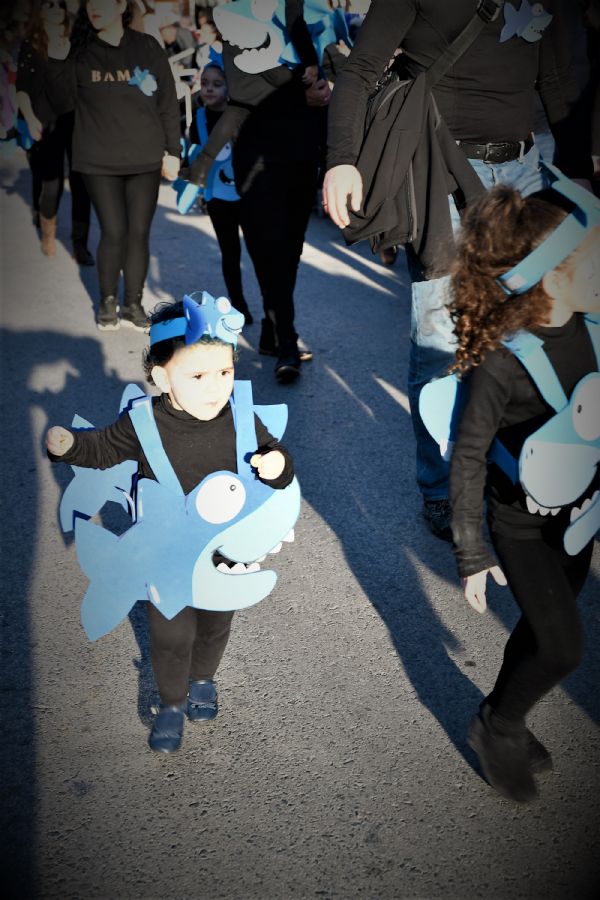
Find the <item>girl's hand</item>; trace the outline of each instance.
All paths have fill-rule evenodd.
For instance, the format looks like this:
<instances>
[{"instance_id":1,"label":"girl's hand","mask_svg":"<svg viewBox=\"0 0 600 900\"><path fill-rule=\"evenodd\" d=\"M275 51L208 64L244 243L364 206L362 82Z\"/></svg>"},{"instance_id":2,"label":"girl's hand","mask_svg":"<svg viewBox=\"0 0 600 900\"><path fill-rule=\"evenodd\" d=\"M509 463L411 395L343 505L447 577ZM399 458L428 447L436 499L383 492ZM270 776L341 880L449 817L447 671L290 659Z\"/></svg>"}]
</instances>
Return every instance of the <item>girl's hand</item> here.
<instances>
[{"instance_id":1,"label":"girl's hand","mask_svg":"<svg viewBox=\"0 0 600 900\"><path fill-rule=\"evenodd\" d=\"M348 211L348 200L353 211L358 211L362 202L363 191L362 178L357 168L352 165L339 165L328 170L325 176L323 187L323 207L335 224L342 228L347 227L350 222Z\"/></svg>"},{"instance_id":2,"label":"girl's hand","mask_svg":"<svg viewBox=\"0 0 600 900\"><path fill-rule=\"evenodd\" d=\"M178 176L180 167L180 158L166 154L163 158L161 172L162 176L169 181L175 181Z\"/></svg>"},{"instance_id":3,"label":"girl's hand","mask_svg":"<svg viewBox=\"0 0 600 900\"><path fill-rule=\"evenodd\" d=\"M486 612L486 585L488 571L494 579L496 583L502 586L506 586L507 582L506 578L500 567L496 566L486 569L462 579L461 582L466 599L473 609L480 613Z\"/></svg>"},{"instance_id":4,"label":"girl's hand","mask_svg":"<svg viewBox=\"0 0 600 900\"><path fill-rule=\"evenodd\" d=\"M318 65L311 65L306 67L302 76L302 81L305 86L313 85L317 80L318 76Z\"/></svg>"},{"instance_id":5,"label":"girl's hand","mask_svg":"<svg viewBox=\"0 0 600 900\"><path fill-rule=\"evenodd\" d=\"M56 456L61 456L68 452L74 443L74 438L71 432L60 426L54 426L47 431L45 444L49 452Z\"/></svg>"},{"instance_id":6,"label":"girl's hand","mask_svg":"<svg viewBox=\"0 0 600 900\"><path fill-rule=\"evenodd\" d=\"M260 478L268 481L277 479L283 472L285 465L285 457L279 450L273 450L263 455L255 452L250 461L251 466L257 469Z\"/></svg>"}]
</instances>

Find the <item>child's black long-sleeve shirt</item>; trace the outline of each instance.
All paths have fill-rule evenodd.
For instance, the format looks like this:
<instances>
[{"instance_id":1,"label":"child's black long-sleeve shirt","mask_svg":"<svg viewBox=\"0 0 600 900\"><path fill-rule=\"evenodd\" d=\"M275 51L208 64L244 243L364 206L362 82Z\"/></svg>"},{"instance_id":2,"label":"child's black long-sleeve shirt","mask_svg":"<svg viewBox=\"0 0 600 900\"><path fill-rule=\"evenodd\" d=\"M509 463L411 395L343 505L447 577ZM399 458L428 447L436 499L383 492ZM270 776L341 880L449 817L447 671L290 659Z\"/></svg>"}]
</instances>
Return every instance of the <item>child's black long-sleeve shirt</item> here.
<instances>
[{"instance_id":1,"label":"child's black long-sleeve shirt","mask_svg":"<svg viewBox=\"0 0 600 900\"><path fill-rule=\"evenodd\" d=\"M73 144L73 169L88 174L105 174L122 175L149 172L161 167L164 151L178 158L180 154L180 117L174 78L165 52L152 36L126 28L118 46L112 46L95 36L86 48L63 61L48 59L48 96L58 112L76 110ZM136 69L147 74L147 80L141 85L128 83L134 78Z\"/></svg>"},{"instance_id":2,"label":"child's black long-sleeve shirt","mask_svg":"<svg viewBox=\"0 0 600 900\"><path fill-rule=\"evenodd\" d=\"M185 494L189 493L208 475L221 470L237 473L236 435L231 407L229 402L213 420L201 421L182 410L175 410L166 394L153 398L153 408L156 424L166 453ZM139 473L141 477L155 479L128 414L124 414L116 422L104 429L73 431L75 442L68 452L62 456L49 455L52 462L63 462L78 466L104 469L130 459L139 461ZM255 416L258 451L278 450L285 456L285 467L278 479L263 482L276 489L285 488L292 481L294 474L292 458L289 453L267 430L259 418Z\"/></svg>"},{"instance_id":3,"label":"child's black long-sleeve shirt","mask_svg":"<svg viewBox=\"0 0 600 900\"><path fill-rule=\"evenodd\" d=\"M544 401L529 375L513 353L503 347L487 355L482 364L469 374L468 401L462 414L450 468L450 494L454 547L460 575L465 577L497 564L484 539L482 527L484 497L487 493L488 517L492 530L519 538L538 537L541 529L552 533L558 544L568 524L572 503L555 516L543 516L527 511L524 492L519 482L515 486L495 464L486 464L487 453L496 435L514 457L518 458L525 439L555 414ZM568 398L581 378L597 368L594 350L582 315L576 314L562 327L536 329L536 334L544 340L544 349Z\"/></svg>"}]
</instances>

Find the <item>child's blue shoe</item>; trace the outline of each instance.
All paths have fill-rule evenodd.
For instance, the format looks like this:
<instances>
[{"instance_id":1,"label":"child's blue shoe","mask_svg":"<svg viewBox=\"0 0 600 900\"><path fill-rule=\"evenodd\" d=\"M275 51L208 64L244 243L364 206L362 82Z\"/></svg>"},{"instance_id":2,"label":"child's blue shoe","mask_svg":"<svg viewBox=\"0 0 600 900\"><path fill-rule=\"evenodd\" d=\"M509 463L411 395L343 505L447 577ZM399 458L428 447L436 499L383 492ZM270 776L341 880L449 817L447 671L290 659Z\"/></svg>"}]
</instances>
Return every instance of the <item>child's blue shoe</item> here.
<instances>
[{"instance_id":1,"label":"child's blue shoe","mask_svg":"<svg viewBox=\"0 0 600 900\"><path fill-rule=\"evenodd\" d=\"M187 214L193 206L202 190L201 187L186 180L180 177L175 180L172 184L172 188L177 192L177 209L183 215Z\"/></svg>"},{"instance_id":2,"label":"child's blue shoe","mask_svg":"<svg viewBox=\"0 0 600 900\"><path fill-rule=\"evenodd\" d=\"M179 749L181 745L185 718L185 708L178 706L161 706L155 718L149 738L149 746L154 752L170 753Z\"/></svg>"},{"instance_id":3,"label":"child's blue shoe","mask_svg":"<svg viewBox=\"0 0 600 900\"><path fill-rule=\"evenodd\" d=\"M189 682L188 705L187 710L190 721L211 721L218 715L218 707L217 692L215 682L210 679Z\"/></svg>"}]
</instances>

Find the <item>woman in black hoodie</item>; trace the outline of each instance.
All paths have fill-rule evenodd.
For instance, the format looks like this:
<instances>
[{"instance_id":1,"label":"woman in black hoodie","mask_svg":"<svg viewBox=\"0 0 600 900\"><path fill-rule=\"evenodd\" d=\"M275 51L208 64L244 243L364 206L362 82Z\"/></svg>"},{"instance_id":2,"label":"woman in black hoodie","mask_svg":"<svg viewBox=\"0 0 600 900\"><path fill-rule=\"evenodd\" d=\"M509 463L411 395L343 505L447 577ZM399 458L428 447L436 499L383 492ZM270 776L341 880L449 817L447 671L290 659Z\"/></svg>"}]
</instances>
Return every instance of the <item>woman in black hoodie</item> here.
<instances>
[{"instance_id":1,"label":"woman in black hoodie","mask_svg":"<svg viewBox=\"0 0 600 900\"><path fill-rule=\"evenodd\" d=\"M54 41L49 44L50 93L53 100L63 110L75 108L75 125L73 141L73 168L82 173L100 223L101 235L97 256L101 296L97 325L102 330L116 330L122 324L141 330L147 326L141 300L149 259L149 232L157 201L161 175L173 181L178 175L180 139L179 112L174 79L165 53L153 37L130 29L131 13L129 0L81 0L71 40ZM123 307L121 311L117 298L117 283L122 270L125 282Z\"/></svg>"}]
</instances>

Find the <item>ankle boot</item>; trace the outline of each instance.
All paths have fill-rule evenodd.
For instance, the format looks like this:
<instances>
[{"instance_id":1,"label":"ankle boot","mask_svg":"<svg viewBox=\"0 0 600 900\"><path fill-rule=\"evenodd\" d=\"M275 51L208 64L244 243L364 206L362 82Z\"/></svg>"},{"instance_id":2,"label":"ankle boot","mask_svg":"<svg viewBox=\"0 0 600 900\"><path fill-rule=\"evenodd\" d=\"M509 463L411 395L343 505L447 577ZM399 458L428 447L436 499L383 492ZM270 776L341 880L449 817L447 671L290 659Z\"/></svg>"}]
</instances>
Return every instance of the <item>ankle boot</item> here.
<instances>
[{"instance_id":1,"label":"ankle boot","mask_svg":"<svg viewBox=\"0 0 600 900\"><path fill-rule=\"evenodd\" d=\"M71 236L72 241L73 255L78 265L83 266L92 266L95 264L93 255L88 251L87 244L89 229L89 223L81 222L73 222Z\"/></svg>"},{"instance_id":2,"label":"ankle boot","mask_svg":"<svg viewBox=\"0 0 600 900\"><path fill-rule=\"evenodd\" d=\"M40 215L40 221L42 237L41 242L41 248L43 253L48 256L54 256L56 252L56 231L57 221L56 216L50 218Z\"/></svg>"},{"instance_id":3,"label":"ankle boot","mask_svg":"<svg viewBox=\"0 0 600 900\"><path fill-rule=\"evenodd\" d=\"M111 294L104 297L100 301L97 319L97 326L99 330L108 331L118 330L120 326L119 314L119 306L116 296Z\"/></svg>"}]
</instances>

